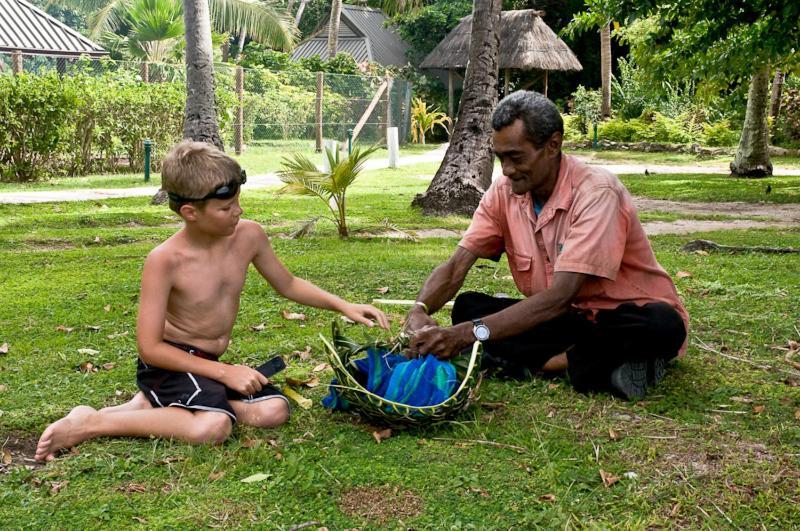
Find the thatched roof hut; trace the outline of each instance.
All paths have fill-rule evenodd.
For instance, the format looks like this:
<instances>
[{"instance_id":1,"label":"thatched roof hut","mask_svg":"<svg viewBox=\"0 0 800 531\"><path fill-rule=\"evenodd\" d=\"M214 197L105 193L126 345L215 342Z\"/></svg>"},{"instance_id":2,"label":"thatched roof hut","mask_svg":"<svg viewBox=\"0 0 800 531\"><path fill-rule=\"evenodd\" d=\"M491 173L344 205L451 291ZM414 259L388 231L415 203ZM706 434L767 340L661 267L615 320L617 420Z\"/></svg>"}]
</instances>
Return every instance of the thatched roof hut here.
<instances>
[{"instance_id":1,"label":"thatched roof hut","mask_svg":"<svg viewBox=\"0 0 800 531\"><path fill-rule=\"evenodd\" d=\"M547 91L547 73L551 71L581 71L582 66L573 52L550 28L542 19L544 13L536 9L502 11L501 15L500 30L499 68L505 71L505 88L507 93L509 69L540 71L544 73L544 95ZM451 95L455 69L466 69L469 55L469 48L472 26L472 14L465 17L425 59L419 67L429 69L448 69Z\"/></svg>"}]
</instances>

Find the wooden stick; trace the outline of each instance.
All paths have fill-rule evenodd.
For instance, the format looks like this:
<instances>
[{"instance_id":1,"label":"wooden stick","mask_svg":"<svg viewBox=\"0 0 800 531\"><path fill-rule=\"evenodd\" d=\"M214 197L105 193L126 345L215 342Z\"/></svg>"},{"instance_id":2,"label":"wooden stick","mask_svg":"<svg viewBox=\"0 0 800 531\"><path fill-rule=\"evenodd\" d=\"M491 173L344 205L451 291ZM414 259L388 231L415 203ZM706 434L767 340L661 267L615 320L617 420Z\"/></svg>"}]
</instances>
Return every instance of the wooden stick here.
<instances>
[{"instance_id":1,"label":"wooden stick","mask_svg":"<svg viewBox=\"0 0 800 531\"><path fill-rule=\"evenodd\" d=\"M444 438L434 438L431 440L454 442L458 442L475 444L479 444L503 448L512 449L521 452L530 452L527 448L495 442L493 441L478 439L466 439Z\"/></svg>"},{"instance_id":2,"label":"wooden stick","mask_svg":"<svg viewBox=\"0 0 800 531\"><path fill-rule=\"evenodd\" d=\"M699 343L698 346L702 349L714 353L723 357L749 364L764 370L774 370L798 377L800 373L796 371L787 370L777 367L773 367L769 365L764 365L742 358L723 353L709 346L696 336L693 338Z\"/></svg>"},{"instance_id":3,"label":"wooden stick","mask_svg":"<svg viewBox=\"0 0 800 531\"><path fill-rule=\"evenodd\" d=\"M416 302L413 300L387 299L381 299L377 298L372 300L373 304L397 305L404 306L413 306ZM448 301L443 307L452 307L454 303L452 301Z\"/></svg>"}]
</instances>

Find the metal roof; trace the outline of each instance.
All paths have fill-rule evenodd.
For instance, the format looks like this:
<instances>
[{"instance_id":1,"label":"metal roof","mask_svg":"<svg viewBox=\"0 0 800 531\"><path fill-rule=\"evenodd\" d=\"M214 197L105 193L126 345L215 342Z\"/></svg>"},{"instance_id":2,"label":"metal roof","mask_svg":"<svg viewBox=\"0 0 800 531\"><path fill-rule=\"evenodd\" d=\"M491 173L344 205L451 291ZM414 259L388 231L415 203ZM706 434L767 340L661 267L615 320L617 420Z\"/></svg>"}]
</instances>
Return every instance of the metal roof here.
<instances>
[{"instance_id":1,"label":"metal roof","mask_svg":"<svg viewBox=\"0 0 800 531\"><path fill-rule=\"evenodd\" d=\"M108 52L101 47L71 28L24 0L0 0L0 52L20 51L26 54L36 55L71 56L88 55L94 57L107 56Z\"/></svg>"},{"instance_id":2,"label":"metal roof","mask_svg":"<svg viewBox=\"0 0 800 531\"><path fill-rule=\"evenodd\" d=\"M386 15L379 9L348 5L342 5L338 47L338 51L350 53L358 63L367 60L387 66L404 66L407 62L406 53L408 46L392 28L384 26ZM328 18L307 40L299 44L292 54L292 60L318 55L323 59L327 59L327 48Z\"/></svg>"}]
</instances>

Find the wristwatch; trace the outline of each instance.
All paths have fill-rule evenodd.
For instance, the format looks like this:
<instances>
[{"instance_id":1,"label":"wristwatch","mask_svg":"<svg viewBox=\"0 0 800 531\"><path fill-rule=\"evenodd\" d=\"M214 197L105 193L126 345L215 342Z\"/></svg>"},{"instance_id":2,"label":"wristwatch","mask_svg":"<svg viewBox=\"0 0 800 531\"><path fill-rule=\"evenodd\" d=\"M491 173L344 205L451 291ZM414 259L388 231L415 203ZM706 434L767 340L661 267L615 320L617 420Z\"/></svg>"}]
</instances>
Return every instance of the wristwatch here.
<instances>
[{"instance_id":1,"label":"wristwatch","mask_svg":"<svg viewBox=\"0 0 800 531\"><path fill-rule=\"evenodd\" d=\"M483 342L488 340L490 336L490 331L488 327L482 320L478 319L473 319L472 322L474 326L472 330L474 335L477 340Z\"/></svg>"}]
</instances>

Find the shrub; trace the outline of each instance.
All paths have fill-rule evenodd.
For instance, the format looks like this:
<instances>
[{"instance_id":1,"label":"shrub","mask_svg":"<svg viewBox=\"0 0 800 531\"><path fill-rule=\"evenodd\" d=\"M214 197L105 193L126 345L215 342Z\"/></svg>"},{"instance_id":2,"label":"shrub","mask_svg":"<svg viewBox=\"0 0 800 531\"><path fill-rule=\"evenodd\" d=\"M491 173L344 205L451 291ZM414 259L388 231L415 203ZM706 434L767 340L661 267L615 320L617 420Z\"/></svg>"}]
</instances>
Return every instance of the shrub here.
<instances>
[{"instance_id":1,"label":"shrub","mask_svg":"<svg viewBox=\"0 0 800 531\"><path fill-rule=\"evenodd\" d=\"M735 146L739 140L740 133L731 129L730 123L726 120L722 120L713 124L703 123L701 139L702 144L708 146Z\"/></svg>"},{"instance_id":2,"label":"shrub","mask_svg":"<svg viewBox=\"0 0 800 531\"><path fill-rule=\"evenodd\" d=\"M70 86L64 84L56 73L39 76L24 74L18 76L0 75L0 122L3 126L0 130L0 177L6 181L22 182L40 179L50 169L59 145L67 132L67 127L76 103L76 95Z\"/></svg>"},{"instance_id":3,"label":"shrub","mask_svg":"<svg viewBox=\"0 0 800 531\"><path fill-rule=\"evenodd\" d=\"M584 138L585 134L581 130L581 117L573 114L564 114L562 116L564 124L564 141L578 141Z\"/></svg>"},{"instance_id":4,"label":"shrub","mask_svg":"<svg viewBox=\"0 0 800 531\"><path fill-rule=\"evenodd\" d=\"M774 136L776 144L792 146L800 144L800 88L789 87L785 87L782 96L780 113L776 122Z\"/></svg>"},{"instance_id":5,"label":"shrub","mask_svg":"<svg viewBox=\"0 0 800 531\"><path fill-rule=\"evenodd\" d=\"M641 126L639 121L631 120L624 120L620 118L615 118L600 123L598 127L598 137L604 139L617 142L630 142L640 135L639 129Z\"/></svg>"},{"instance_id":6,"label":"shrub","mask_svg":"<svg viewBox=\"0 0 800 531\"><path fill-rule=\"evenodd\" d=\"M572 96L575 114L581 118L580 126L582 132L587 133L591 125L600 121L602 96L598 90L591 90L579 85L575 92L573 92Z\"/></svg>"}]
</instances>

